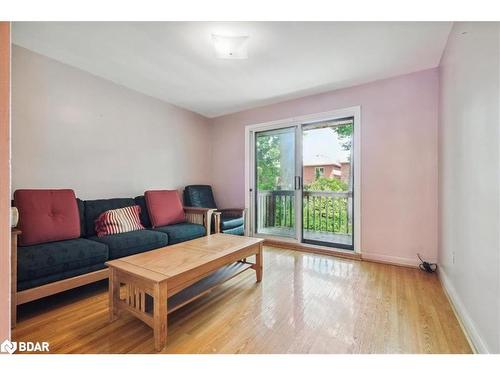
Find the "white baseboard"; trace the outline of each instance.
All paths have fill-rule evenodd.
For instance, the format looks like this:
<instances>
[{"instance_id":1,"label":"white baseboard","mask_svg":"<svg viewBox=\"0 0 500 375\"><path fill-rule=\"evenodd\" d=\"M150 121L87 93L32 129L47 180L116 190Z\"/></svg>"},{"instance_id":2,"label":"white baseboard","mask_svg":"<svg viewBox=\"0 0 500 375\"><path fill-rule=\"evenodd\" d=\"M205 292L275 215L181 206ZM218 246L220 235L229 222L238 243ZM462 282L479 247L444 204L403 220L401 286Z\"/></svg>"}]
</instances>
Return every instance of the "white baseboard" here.
<instances>
[{"instance_id":1,"label":"white baseboard","mask_svg":"<svg viewBox=\"0 0 500 375\"><path fill-rule=\"evenodd\" d=\"M490 352L487 345L480 335L472 319L468 313L460 297L456 291L451 281L441 267L438 271L439 278L446 294L461 326L475 352L482 354L489 354Z\"/></svg>"},{"instance_id":2,"label":"white baseboard","mask_svg":"<svg viewBox=\"0 0 500 375\"><path fill-rule=\"evenodd\" d=\"M419 263L418 259L398 257L381 254L365 253L361 253L362 259L365 260L384 263L392 264L397 265L414 267L418 267Z\"/></svg>"}]
</instances>

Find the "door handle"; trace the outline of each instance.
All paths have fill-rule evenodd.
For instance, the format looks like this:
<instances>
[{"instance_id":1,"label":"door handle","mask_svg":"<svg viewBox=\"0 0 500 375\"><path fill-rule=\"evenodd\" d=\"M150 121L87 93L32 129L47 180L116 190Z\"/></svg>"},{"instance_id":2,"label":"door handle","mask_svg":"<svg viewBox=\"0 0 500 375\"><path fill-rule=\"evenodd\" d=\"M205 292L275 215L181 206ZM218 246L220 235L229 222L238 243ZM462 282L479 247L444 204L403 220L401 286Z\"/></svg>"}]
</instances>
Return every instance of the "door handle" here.
<instances>
[{"instance_id":1,"label":"door handle","mask_svg":"<svg viewBox=\"0 0 500 375\"><path fill-rule=\"evenodd\" d=\"M301 188L301 177L299 176L295 176L295 190L300 190Z\"/></svg>"}]
</instances>

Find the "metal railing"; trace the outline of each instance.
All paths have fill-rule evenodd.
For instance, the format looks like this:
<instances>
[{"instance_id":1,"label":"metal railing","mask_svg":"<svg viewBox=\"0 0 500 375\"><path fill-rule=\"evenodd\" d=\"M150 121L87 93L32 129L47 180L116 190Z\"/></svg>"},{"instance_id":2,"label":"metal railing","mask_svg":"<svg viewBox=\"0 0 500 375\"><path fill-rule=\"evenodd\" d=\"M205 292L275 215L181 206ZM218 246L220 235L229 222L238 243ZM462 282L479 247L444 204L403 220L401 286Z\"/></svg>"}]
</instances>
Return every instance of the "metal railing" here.
<instances>
[{"instance_id":1,"label":"metal railing","mask_svg":"<svg viewBox=\"0 0 500 375\"><path fill-rule=\"evenodd\" d=\"M352 213L351 208L352 196L352 192L307 191L303 191L303 225L305 230L334 233L348 234L352 233ZM257 208L257 220L258 228L280 227L285 228L291 228L295 226L295 191L291 190L286 190L272 191L258 191Z\"/></svg>"}]
</instances>

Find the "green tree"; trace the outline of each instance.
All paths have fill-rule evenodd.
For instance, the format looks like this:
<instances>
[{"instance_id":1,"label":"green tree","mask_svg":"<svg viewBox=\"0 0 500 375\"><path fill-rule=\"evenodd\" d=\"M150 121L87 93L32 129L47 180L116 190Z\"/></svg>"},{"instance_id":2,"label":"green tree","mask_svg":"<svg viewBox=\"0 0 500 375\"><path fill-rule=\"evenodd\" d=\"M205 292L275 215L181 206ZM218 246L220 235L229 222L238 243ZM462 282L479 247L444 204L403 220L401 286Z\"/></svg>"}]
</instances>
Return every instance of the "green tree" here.
<instances>
[{"instance_id":1,"label":"green tree","mask_svg":"<svg viewBox=\"0 0 500 375\"><path fill-rule=\"evenodd\" d=\"M343 149L347 151L349 151L351 148L352 143L351 142L353 131L353 124L351 121L351 123L344 125L337 126L332 128L332 130L336 133L339 140Z\"/></svg>"},{"instance_id":2,"label":"green tree","mask_svg":"<svg viewBox=\"0 0 500 375\"><path fill-rule=\"evenodd\" d=\"M258 190L275 190L280 172L280 160L279 137L271 135L267 135L263 136L257 136L256 143L257 184Z\"/></svg>"}]
</instances>

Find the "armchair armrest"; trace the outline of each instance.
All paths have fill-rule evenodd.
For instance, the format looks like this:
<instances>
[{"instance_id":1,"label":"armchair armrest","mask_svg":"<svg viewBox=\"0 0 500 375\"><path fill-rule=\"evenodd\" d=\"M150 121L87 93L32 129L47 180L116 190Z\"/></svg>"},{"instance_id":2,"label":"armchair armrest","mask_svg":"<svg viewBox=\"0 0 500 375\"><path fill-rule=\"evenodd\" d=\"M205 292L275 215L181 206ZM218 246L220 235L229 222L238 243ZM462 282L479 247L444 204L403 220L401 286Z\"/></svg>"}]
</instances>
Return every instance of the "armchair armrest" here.
<instances>
[{"instance_id":1,"label":"armchair armrest","mask_svg":"<svg viewBox=\"0 0 500 375\"><path fill-rule=\"evenodd\" d=\"M217 211L221 213L225 213L230 215L239 216L245 216L245 213L246 209L244 208L227 208L225 209L218 209Z\"/></svg>"},{"instance_id":2,"label":"armchair armrest","mask_svg":"<svg viewBox=\"0 0 500 375\"><path fill-rule=\"evenodd\" d=\"M184 207L184 211L186 215L186 220L191 223L200 224L204 226L206 230L206 236L210 235L211 229L211 217L215 209L210 208L192 207Z\"/></svg>"},{"instance_id":3,"label":"armchair armrest","mask_svg":"<svg viewBox=\"0 0 500 375\"><path fill-rule=\"evenodd\" d=\"M209 211L214 211L216 210L212 208L194 207L190 207L186 206L184 207L183 207L185 212L188 213L205 213Z\"/></svg>"},{"instance_id":4,"label":"armchair armrest","mask_svg":"<svg viewBox=\"0 0 500 375\"><path fill-rule=\"evenodd\" d=\"M218 209L215 213L214 211L215 219L215 233L219 233L220 231L221 215L225 214L229 216L239 217L243 217L243 224L245 233L247 233L247 225L246 227L247 220L246 216L247 212L247 208L228 208L224 209Z\"/></svg>"}]
</instances>

